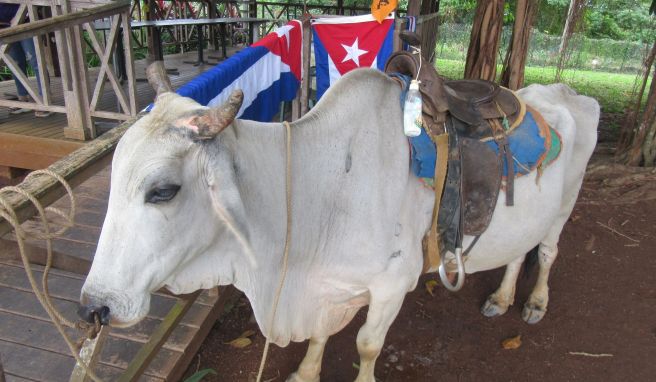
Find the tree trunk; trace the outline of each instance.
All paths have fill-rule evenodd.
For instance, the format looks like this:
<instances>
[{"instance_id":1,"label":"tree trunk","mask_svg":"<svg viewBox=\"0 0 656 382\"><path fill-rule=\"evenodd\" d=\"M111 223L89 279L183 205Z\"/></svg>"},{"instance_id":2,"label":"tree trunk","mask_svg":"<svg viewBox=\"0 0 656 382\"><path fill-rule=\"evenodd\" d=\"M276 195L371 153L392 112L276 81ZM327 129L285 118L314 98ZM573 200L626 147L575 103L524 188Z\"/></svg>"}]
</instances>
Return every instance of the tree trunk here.
<instances>
[{"instance_id":1,"label":"tree trunk","mask_svg":"<svg viewBox=\"0 0 656 382\"><path fill-rule=\"evenodd\" d=\"M503 0L478 0L476 14L473 23L466 63L464 77L471 79L481 79L494 81L496 77L496 57L499 45L502 30L504 2Z\"/></svg>"},{"instance_id":2,"label":"tree trunk","mask_svg":"<svg viewBox=\"0 0 656 382\"><path fill-rule=\"evenodd\" d=\"M419 16L421 11L422 1L423 0L410 0L408 1L407 10L407 15L410 16Z\"/></svg>"},{"instance_id":3,"label":"tree trunk","mask_svg":"<svg viewBox=\"0 0 656 382\"><path fill-rule=\"evenodd\" d=\"M656 58L656 40L643 63L642 72L642 79L641 87L636 97L635 104L631 110L628 110L626 118L622 127L621 128L616 153L616 158L624 154L631 144L635 126L639 116L643 97L650 74L652 65L653 65Z\"/></svg>"},{"instance_id":4,"label":"tree trunk","mask_svg":"<svg viewBox=\"0 0 656 382\"><path fill-rule=\"evenodd\" d=\"M644 153L650 153L650 157L656 149L654 138L654 124L656 121L656 69L655 69L651 84L646 106L642 116L642 119L637 130L634 135L627 153L626 162L627 165L638 166L643 163L643 159L651 159L642 157ZM644 160L644 166L654 166L653 156L650 161ZM648 136L652 139L647 140Z\"/></svg>"},{"instance_id":5,"label":"tree trunk","mask_svg":"<svg viewBox=\"0 0 656 382\"><path fill-rule=\"evenodd\" d=\"M422 0L421 7L421 13L422 15L426 15L432 13L436 7L438 1L434 0Z\"/></svg>"},{"instance_id":6,"label":"tree trunk","mask_svg":"<svg viewBox=\"0 0 656 382\"><path fill-rule=\"evenodd\" d=\"M512 90L517 90L523 86L524 79L525 65L528 53L530 36L532 31L532 27L536 12L538 8L538 0L517 0L517 4L516 15L513 28L511 43L506 55L500 83Z\"/></svg>"},{"instance_id":7,"label":"tree trunk","mask_svg":"<svg viewBox=\"0 0 656 382\"><path fill-rule=\"evenodd\" d=\"M559 60L557 66L555 81L559 82L561 78L562 72L569 55L568 49L570 40L573 34L577 28L585 7L585 0L571 0L569 8L566 22L561 40L561 44L559 50Z\"/></svg>"},{"instance_id":8,"label":"tree trunk","mask_svg":"<svg viewBox=\"0 0 656 382\"><path fill-rule=\"evenodd\" d=\"M650 128L643 146L644 166L647 167L654 167L656 164L656 117L652 117L651 127Z\"/></svg>"}]
</instances>

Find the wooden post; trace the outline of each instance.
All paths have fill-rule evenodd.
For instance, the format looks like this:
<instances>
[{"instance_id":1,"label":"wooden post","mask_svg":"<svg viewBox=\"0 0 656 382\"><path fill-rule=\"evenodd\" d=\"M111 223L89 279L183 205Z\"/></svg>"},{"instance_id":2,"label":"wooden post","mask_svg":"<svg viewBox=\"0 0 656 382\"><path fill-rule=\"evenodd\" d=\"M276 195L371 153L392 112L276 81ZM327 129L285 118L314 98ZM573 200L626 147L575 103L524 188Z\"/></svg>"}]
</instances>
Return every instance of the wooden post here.
<instances>
[{"instance_id":1,"label":"wooden post","mask_svg":"<svg viewBox=\"0 0 656 382\"><path fill-rule=\"evenodd\" d=\"M80 358L85 364L90 371L94 371L100 359L100 355L106 338L110 329L104 325L94 339L85 339L79 354ZM69 382L87 382L91 380L82 365L77 362L70 376Z\"/></svg>"},{"instance_id":2,"label":"wooden post","mask_svg":"<svg viewBox=\"0 0 656 382\"><path fill-rule=\"evenodd\" d=\"M166 341L171 333L193 304L200 292L198 291L187 296L180 298L167 314L161 323L151 335L148 342L141 347L139 351L132 360L125 371L118 380L120 382L133 382L138 380L143 372L157 354L159 350Z\"/></svg>"},{"instance_id":3,"label":"wooden post","mask_svg":"<svg viewBox=\"0 0 656 382\"><path fill-rule=\"evenodd\" d=\"M504 0L478 0L475 18L474 18L466 62L464 78L471 79L481 79L494 81L496 76L496 58L503 25L503 18Z\"/></svg>"},{"instance_id":4,"label":"wooden post","mask_svg":"<svg viewBox=\"0 0 656 382\"><path fill-rule=\"evenodd\" d=\"M5 382L4 371L2 363L1 355L0 357L0 382Z\"/></svg>"},{"instance_id":5,"label":"wooden post","mask_svg":"<svg viewBox=\"0 0 656 382\"><path fill-rule=\"evenodd\" d=\"M68 48L70 63L72 66L72 76L74 91L74 102L78 103L79 107L72 109L80 113L77 115L71 115L71 113L66 113L69 118L69 124L64 130L64 136L68 138L82 140L92 139L96 137L96 130L91 117L89 106L89 80L85 57L82 49L86 44L83 39L80 25L69 28L67 32L67 38L69 39Z\"/></svg>"},{"instance_id":6,"label":"wooden post","mask_svg":"<svg viewBox=\"0 0 656 382\"><path fill-rule=\"evenodd\" d=\"M533 21L538 7L537 0L517 0L517 7L510 46L505 57L504 62L503 70L500 83L512 90L516 90L523 87L525 67L529 46L529 42L532 30Z\"/></svg>"},{"instance_id":7,"label":"wooden post","mask_svg":"<svg viewBox=\"0 0 656 382\"><path fill-rule=\"evenodd\" d=\"M160 33L158 28L153 27L149 27L148 30L147 40L148 44L148 60L151 61L163 60L163 52L158 48L162 45L154 42L161 38ZM156 11L157 4L155 0L148 0L148 5L147 20L157 20Z\"/></svg>"},{"instance_id":8,"label":"wooden post","mask_svg":"<svg viewBox=\"0 0 656 382\"><path fill-rule=\"evenodd\" d=\"M72 26L55 32L58 48L58 53L61 72L64 97L67 113L67 126L64 130L65 137L80 140L95 137L95 130L93 126L88 108L88 94L86 68L86 64L81 53L82 45L81 33L79 25ZM70 13L70 6L68 0L55 0L52 8L54 17Z\"/></svg>"},{"instance_id":9,"label":"wooden post","mask_svg":"<svg viewBox=\"0 0 656 382\"><path fill-rule=\"evenodd\" d=\"M301 85L301 103L300 108L301 116L305 115L309 110L309 101L311 81L310 80L310 69L312 36L310 22L310 18L308 17L303 22L303 46L302 50L303 64L303 70L304 76Z\"/></svg>"},{"instance_id":10,"label":"wooden post","mask_svg":"<svg viewBox=\"0 0 656 382\"><path fill-rule=\"evenodd\" d=\"M403 44L399 36L401 31L405 30L406 19L402 18L398 18L395 20L394 31L393 48L393 52L396 52L402 50Z\"/></svg>"},{"instance_id":11,"label":"wooden post","mask_svg":"<svg viewBox=\"0 0 656 382\"><path fill-rule=\"evenodd\" d=\"M218 28L214 25L209 26L210 30L210 42L214 50L219 50L218 43L218 34L217 32ZM209 0L209 5L208 15L210 19L217 18L217 0Z\"/></svg>"},{"instance_id":12,"label":"wooden post","mask_svg":"<svg viewBox=\"0 0 656 382\"><path fill-rule=\"evenodd\" d=\"M307 101L309 77L309 70L310 60L309 53L311 41L310 24L310 18L305 16L302 20L303 46L302 47L302 80L296 97L292 102L292 121L301 118L307 111ZM306 45L308 53L306 57ZM302 107L305 103L305 109Z\"/></svg>"},{"instance_id":13,"label":"wooden post","mask_svg":"<svg viewBox=\"0 0 656 382\"><path fill-rule=\"evenodd\" d=\"M121 19L121 24L123 32L122 36L123 38L123 46L125 50L125 70L127 75L128 93L130 109L124 111L131 116L136 116L137 112L136 78L134 65L134 61L130 23L131 18L129 10L120 15Z\"/></svg>"}]
</instances>

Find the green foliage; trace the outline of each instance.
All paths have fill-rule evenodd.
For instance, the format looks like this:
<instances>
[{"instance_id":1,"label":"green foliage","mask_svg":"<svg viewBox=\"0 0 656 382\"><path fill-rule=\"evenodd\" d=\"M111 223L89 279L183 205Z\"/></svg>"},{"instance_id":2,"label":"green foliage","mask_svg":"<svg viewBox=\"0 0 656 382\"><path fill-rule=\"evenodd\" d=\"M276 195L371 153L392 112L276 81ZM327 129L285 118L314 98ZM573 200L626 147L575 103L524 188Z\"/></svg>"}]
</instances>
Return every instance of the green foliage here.
<instances>
[{"instance_id":1,"label":"green foliage","mask_svg":"<svg viewBox=\"0 0 656 382\"><path fill-rule=\"evenodd\" d=\"M471 23L476 9L477 1L475 0L442 0L440 3L440 13L442 16L443 22L450 23Z\"/></svg>"},{"instance_id":2,"label":"green foliage","mask_svg":"<svg viewBox=\"0 0 656 382\"><path fill-rule=\"evenodd\" d=\"M635 73L642 67L642 58L652 45L638 42L612 40L614 39L592 39L576 36L571 42L572 54L567 65L571 68L582 69L594 69L612 72ZM439 30L439 38L436 48L436 57L443 59L460 60L464 61L465 59L469 42L471 26L460 24L442 24ZM560 44L560 37L534 30L531 38L527 62L527 66L556 66L558 59L558 51ZM512 26L504 26L498 59L499 63L504 57L511 38Z\"/></svg>"},{"instance_id":3,"label":"green foliage","mask_svg":"<svg viewBox=\"0 0 656 382\"><path fill-rule=\"evenodd\" d=\"M620 40L651 42L656 38L656 24L648 12L652 0L586 0L586 8L583 21L583 31L585 36L591 38L604 38ZM544 33L556 36L562 35L570 4L570 0L540 0L534 27ZM440 4L440 11L444 22L457 24L464 23L471 23L476 9L477 0L443 0ZM504 5L504 25L511 25L514 20L516 0L507 0Z\"/></svg>"},{"instance_id":4,"label":"green foliage","mask_svg":"<svg viewBox=\"0 0 656 382\"><path fill-rule=\"evenodd\" d=\"M656 38L655 25L648 13L648 10L651 0L595 0L588 11L585 16L585 26L586 36L596 38L608 38L620 40L641 41L652 41Z\"/></svg>"},{"instance_id":5,"label":"green foliage","mask_svg":"<svg viewBox=\"0 0 656 382\"><path fill-rule=\"evenodd\" d=\"M199 382L205 377L210 374L215 375L217 375L216 371L212 369L208 368L206 369L200 370L195 373L185 380L184 382Z\"/></svg>"}]
</instances>

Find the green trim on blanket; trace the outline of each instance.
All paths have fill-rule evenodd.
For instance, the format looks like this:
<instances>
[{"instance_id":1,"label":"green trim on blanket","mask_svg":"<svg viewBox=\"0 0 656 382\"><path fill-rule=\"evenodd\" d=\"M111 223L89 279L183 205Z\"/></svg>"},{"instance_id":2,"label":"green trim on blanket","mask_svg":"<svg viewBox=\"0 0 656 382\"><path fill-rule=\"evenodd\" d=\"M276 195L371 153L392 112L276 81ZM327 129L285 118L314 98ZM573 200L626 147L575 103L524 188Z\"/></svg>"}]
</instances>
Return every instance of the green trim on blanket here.
<instances>
[{"instance_id":1,"label":"green trim on blanket","mask_svg":"<svg viewBox=\"0 0 656 382\"><path fill-rule=\"evenodd\" d=\"M540 165L544 170L549 164L557 159L561 151L562 147L561 137L553 128L549 127L551 135L551 145L547 154L545 158Z\"/></svg>"}]
</instances>

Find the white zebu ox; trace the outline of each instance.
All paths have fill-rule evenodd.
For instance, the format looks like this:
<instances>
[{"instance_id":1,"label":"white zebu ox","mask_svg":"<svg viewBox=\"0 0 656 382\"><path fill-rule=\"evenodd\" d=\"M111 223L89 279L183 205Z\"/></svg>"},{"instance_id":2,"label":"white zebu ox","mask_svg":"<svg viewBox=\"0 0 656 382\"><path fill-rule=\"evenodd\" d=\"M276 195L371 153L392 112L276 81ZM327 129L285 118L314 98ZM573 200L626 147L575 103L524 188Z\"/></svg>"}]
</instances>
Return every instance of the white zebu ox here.
<instances>
[{"instance_id":1,"label":"white zebu ox","mask_svg":"<svg viewBox=\"0 0 656 382\"><path fill-rule=\"evenodd\" d=\"M310 339L308 353L290 380L318 381L324 346L329 336L341 330L362 306L369 305L367 318L356 339L361 361L357 381L374 381L374 365L389 327L398 313L406 293L414 289L422 269L422 239L429 228L435 196L408 170L409 145L403 133L398 84L376 70L355 70L336 83L309 114L292 125L292 222L288 272L273 327L268 327L277 284L280 278L286 230L285 174L286 130L281 123L262 123L230 119L215 127L208 140L198 140L196 116L208 115L209 109L170 92L159 95L154 110L131 127L118 145L113 162L109 206L93 265L82 290L82 303L109 307L113 326L133 325L148 313L150 293L164 286L176 294L232 283L248 296L261 331L279 346ZM466 261L467 273L508 265L501 287L490 296L483 309L486 315L503 314L513 301L515 280L526 252L539 244L539 280L524 309L524 319L535 323L545 314L548 298L547 277L557 253L558 237L575 203L587 162L595 146L599 106L593 99L577 95L565 85L533 86L518 92L524 100L537 109L562 136L563 150L558 160L546 169L537 183L535 173L516 179L515 206L506 208L502 191L491 223ZM465 246L473 239L465 237Z\"/></svg>"}]
</instances>

